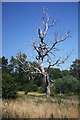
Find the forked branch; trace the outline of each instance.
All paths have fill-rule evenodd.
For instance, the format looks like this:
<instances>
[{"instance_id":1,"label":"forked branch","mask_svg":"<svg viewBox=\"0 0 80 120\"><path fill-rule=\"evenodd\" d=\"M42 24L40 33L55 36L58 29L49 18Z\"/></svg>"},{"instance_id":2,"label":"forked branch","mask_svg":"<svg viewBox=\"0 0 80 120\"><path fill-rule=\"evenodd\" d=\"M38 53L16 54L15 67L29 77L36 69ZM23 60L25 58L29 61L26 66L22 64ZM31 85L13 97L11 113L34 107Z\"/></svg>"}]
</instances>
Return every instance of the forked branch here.
<instances>
[{"instance_id":1,"label":"forked branch","mask_svg":"<svg viewBox=\"0 0 80 120\"><path fill-rule=\"evenodd\" d=\"M69 54L65 57L66 58L62 60L58 59L55 63L51 64L49 61L49 67L48 65L47 71L49 71L49 68L52 66L56 66L54 65L59 66L61 64L65 63L66 60L71 56L72 52L69 53L71 54Z\"/></svg>"}]
</instances>

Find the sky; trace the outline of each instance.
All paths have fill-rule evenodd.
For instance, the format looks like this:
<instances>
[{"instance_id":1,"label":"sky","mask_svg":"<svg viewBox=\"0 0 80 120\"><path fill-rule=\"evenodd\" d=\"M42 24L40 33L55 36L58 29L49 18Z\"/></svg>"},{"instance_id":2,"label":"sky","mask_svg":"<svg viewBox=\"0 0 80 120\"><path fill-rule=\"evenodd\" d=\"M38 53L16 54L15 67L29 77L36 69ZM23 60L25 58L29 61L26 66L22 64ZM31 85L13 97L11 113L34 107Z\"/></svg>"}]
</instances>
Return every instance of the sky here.
<instances>
[{"instance_id":1,"label":"sky","mask_svg":"<svg viewBox=\"0 0 80 120\"><path fill-rule=\"evenodd\" d=\"M34 54L34 55L36 54L33 48L32 47L32 39L37 40L38 38L37 30L41 23L43 12L43 6L46 11L48 10L48 14L58 21L56 23L56 28L60 28L61 32L63 32L69 30L71 31L71 38L63 43L61 43L59 47L63 50L56 55L64 56L68 52L73 50L73 52L71 58L63 65L59 67L62 69L69 69L70 66L75 59L78 58L78 3L76 2L37 2L15 2L3 2L2 5L2 56L4 56L10 60L11 55L12 56L16 57L17 54L20 50L23 54L24 53L29 56L29 55ZM50 33L49 39L50 39L52 43L53 37ZM55 27L52 32L53 33L55 29ZM47 64L44 65L47 66ZM48 42L48 39L47 40Z\"/></svg>"}]
</instances>

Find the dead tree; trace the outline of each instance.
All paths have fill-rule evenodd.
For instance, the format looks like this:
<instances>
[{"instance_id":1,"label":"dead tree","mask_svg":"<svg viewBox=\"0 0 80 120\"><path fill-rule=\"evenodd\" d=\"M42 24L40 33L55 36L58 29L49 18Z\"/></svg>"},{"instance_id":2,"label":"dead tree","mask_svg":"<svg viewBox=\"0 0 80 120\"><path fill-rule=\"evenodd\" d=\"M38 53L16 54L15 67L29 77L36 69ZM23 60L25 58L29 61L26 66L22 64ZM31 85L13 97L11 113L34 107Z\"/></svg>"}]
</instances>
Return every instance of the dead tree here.
<instances>
[{"instance_id":1,"label":"dead tree","mask_svg":"<svg viewBox=\"0 0 80 120\"><path fill-rule=\"evenodd\" d=\"M56 31L55 34L55 39L50 41L53 41L52 46L49 46L46 40L46 43L45 40L46 36L47 38L47 33L49 30L50 29L54 27L56 23L56 20L52 20L51 24L50 21L51 21L50 18L52 17L48 16L48 14L44 12L44 9L43 11L43 15L42 22L43 28L42 30L40 26L38 29L38 34L39 40L38 44L39 42L38 46L37 44L34 40L33 38L33 46L36 51L37 51L37 55L36 59L40 62L40 69L32 65L28 62L26 69L22 68L24 72L28 72L29 70L32 74L36 74L39 73L43 75L46 88L46 97L49 97L50 95L50 83L51 81L49 77L49 70L51 66L59 65L64 63L68 58L71 54L71 53L68 55L63 59L60 58L62 57L55 59L57 60L53 60L52 57L52 56L56 57L55 56L54 50L58 51L58 48L57 50L56 45L64 41L68 38L69 38L70 34L70 31L67 32L63 35L60 33ZM44 66L44 62L43 64L45 57L49 58L47 59L48 65L47 70L45 70ZM33 72L30 68L32 68L33 66L34 70ZM19 61L21 62L20 59Z\"/></svg>"},{"instance_id":2,"label":"dead tree","mask_svg":"<svg viewBox=\"0 0 80 120\"><path fill-rule=\"evenodd\" d=\"M51 47L47 44L47 40L46 43L44 39L46 37L47 33L50 28L55 26L56 20L52 20L51 25L50 22L50 16L43 11L43 24L42 22L43 26L43 28L42 30L39 26L38 31L38 35L40 40L39 45L35 45L37 44L34 42L34 38L33 40L33 44L34 48L37 52L38 53L37 60L41 61L40 62L41 72L43 75L46 87L46 96L49 97L50 95L50 83L49 74L49 70L51 66L58 65L64 63L70 55L70 54L66 56L67 57L63 60L62 60L59 58L54 62L52 58L51 57L52 55L55 56L53 51L55 48L55 46L61 42L65 41L68 37L69 38L70 33L69 31L67 32L63 35L59 34L59 32L56 32L55 37L55 39ZM45 71L43 61L46 56L48 58L47 61L49 64L47 68L47 71ZM47 19L44 18L47 17ZM58 50L57 47L56 50Z\"/></svg>"}]
</instances>

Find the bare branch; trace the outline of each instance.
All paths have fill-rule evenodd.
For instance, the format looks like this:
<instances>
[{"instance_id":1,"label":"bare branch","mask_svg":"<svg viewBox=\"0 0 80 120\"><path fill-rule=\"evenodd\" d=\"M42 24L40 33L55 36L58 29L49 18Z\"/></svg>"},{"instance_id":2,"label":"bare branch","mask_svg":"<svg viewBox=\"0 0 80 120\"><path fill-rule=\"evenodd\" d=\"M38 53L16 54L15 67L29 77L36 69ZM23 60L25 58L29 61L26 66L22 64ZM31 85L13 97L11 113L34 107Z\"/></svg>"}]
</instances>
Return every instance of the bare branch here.
<instances>
[{"instance_id":1,"label":"bare branch","mask_svg":"<svg viewBox=\"0 0 80 120\"><path fill-rule=\"evenodd\" d=\"M20 68L25 72L29 72L29 70L27 70L22 67Z\"/></svg>"},{"instance_id":2,"label":"bare branch","mask_svg":"<svg viewBox=\"0 0 80 120\"><path fill-rule=\"evenodd\" d=\"M28 60L26 64L24 63L18 58L19 62L23 65L26 66L27 63L28 65L25 70L22 66L21 69L25 72L38 73L42 74L41 70L37 67L36 67L33 65L29 63L29 62ZM32 67L33 69L36 71L32 71Z\"/></svg>"},{"instance_id":3,"label":"bare branch","mask_svg":"<svg viewBox=\"0 0 80 120\"><path fill-rule=\"evenodd\" d=\"M48 72L50 67L55 65L59 63L58 62L61 60L59 58L56 62L51 65L50 63L47 69Z\"/></svg>"},{"instance_id":4,"label":"bare branch","mask_svg":"<svg viewBox=\"0 0 80 120\"><path fill-rule=\"evenodd\" d=\"M48 29L49 18L51 17L48 17L45 25L46 26L45 29L43 37L44 38Z\"/></svg>"},{"instance_id":5,"label":"bare branch","mask_svg":"<svg viewBox=\"0 0 80 120\"><path fill-rule=\"evenodd\" d=\"M48 58L53 62L53 61L49 55L50 54L47 54Z\"/></svg>"},{"instance_id":6,"label":"bare branch","mask_svg":"<svg viewBox=\"0 0 80 120\"><path fill-rule=\"evenodd\" d=\"M21 67L21 69L25 72L30 72L32 74L43 74L40 72L36 71L36 72L28 70L25 69Z\"/></svg>"},{"instance_id":7,"label":"bare branch","mask_svg":"<svg viewBox=\"0 0 80 120\"><path fill-rule=\"evenodd\" d=\"M40 54L40 52L34 41L34 38L33 41L33 45L36 51Z\"/></svg>"},{"instance_id":8,"label":"bare branch","mask_svg":"<svg viewBox=\"0 0 80 120\"><path fill-rule=\"evenodd\" d=\"M36 69L36 72L41 73L41 70L38 68L32 65L30 66L34 68L35 71Z\"/></svg>"},{"instance_id":9,"label":"bare branch","mask_svg":"<svg viewBox=\"0 0 80 120\"><path fill-rule=\"evenodd\" d=\"M55 45L66 40L69 36L69 32L67 32L62 38L54 42L51 48L48 50L47 51L44 55L45 57L47 54L48 53L55 47Z\"/></svg>"},{"instance_id":10,"label":"bare branch","mask_svg":"<svg viewBox=\"0 0 80 120\"><path fill-rule=\"evenodd\" d=\"M58 66L61 64L65 63L66 60L71 56L72 52L72 51L68 54L70 55L65 56L67 57L59 63L58 63L57 67Z\"/></svg>"},{"instance_id":11,"label":"bare branch","mask_svg":"<svg viewBox=\"0 0 80 120\"><path fill-rule=\"evenodd\" d=\"M49 53L53 55L54 57L55 55L56 54L52 54L54 53L50 51Z\"/></svg>"},{"instance_id":12,"label":"bare branch","mask_svg":"<svg viewBox=\"0 0 80 120\"><path fill-rule=\"evenodd\" d=\"M51 64L49 61L49 67L48 65L47 71L49 71L49 68L52 66L56 66L54 65L59 66L61 64L65 63L66 60L71 56L72 52L70 52L70 54L66 56L67 57L63 60L58 59L55 63ZM59 61L60 61L60 62L59 63Z\"/></svg>"},{"instance_id":13,"label":"bare branch","mask_svg":"<svg viewBox=\"0 0 80 120\"><path fill-rule=\"evenodd\" d=\"M41 35L42 36L43 36L42 33L42 31L40 27L39 26L38 32L39 38L42 39Z\"/></svg>"},{"instance_id":14,"label":"bare branch","mask_svg":"<svg viewBox=\"0 0 80 120\"><path fill-rule=\"evenodd\" d=\"M48 28L52 27L56 24L56 20L54 21L53 19L52 24L49 25Z\"/></svg>"},{"instance_id":15,"label":"bare branch","mask_svg":"<svg viewBox=\"0 0 80 120\"><path fill-rule=\"evenodd\" d=\"M44 32L42 32L42 29L39 27L39 29L38 29L38 34L40 39L44 39L45 36L46 36L46 34L49 28L55 25L56 22L56 20L55 21L53 20L51 24L49 24L49 21L51 17L50 16L49 17L47 12L45 17L45 12L43 7L43 19L42 20L43 20ZM45 19L47 19L46 21ZM46 18L46 17L48 17Z\"/></svg>"},{"instance_id":16,"label":"bare branch","mask_svg":"<svg viewBox=\"0 0 80 120\"><path fill-rule=\"evenodd\" d=\"M45 20L44 21L45 16L45 12L43 7L43 21L44 29L46 29Z\"/></svg>"},{"instance_id":17,"label":"bare branch","mask_svg":"<svg viewBox=\"0 0 80 120\"><path fill-rule=\"evenodd\" d=\"M50 81L51 83L55 83L54 82L51 78Z\"/></svg>"}]
</instances>

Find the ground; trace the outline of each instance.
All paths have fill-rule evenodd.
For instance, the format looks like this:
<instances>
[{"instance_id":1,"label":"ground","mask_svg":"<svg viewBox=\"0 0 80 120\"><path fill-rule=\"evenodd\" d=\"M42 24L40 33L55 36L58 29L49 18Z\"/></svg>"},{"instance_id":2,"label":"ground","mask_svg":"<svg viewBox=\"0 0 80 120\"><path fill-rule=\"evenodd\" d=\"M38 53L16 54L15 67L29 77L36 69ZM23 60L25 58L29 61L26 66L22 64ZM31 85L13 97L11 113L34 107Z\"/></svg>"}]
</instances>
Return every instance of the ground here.
<instances>
[{"instance_id":1,"label":"ground","mask_svg":"<svg viewBox=\"0 0 80 120\"><path fill-rule=\"evenodd\" d=\"M18 92L19 97L15 100L10 100L4 99L2 102L2 114L3 118L78 118L78 96L74 95L76 96L64 96L56 95L53 97L48 98L48 100L45 96L45 93L41 94L36 92L30 92L26 95L25 96L24 92Z\"/></svg>"}]
</instances>

